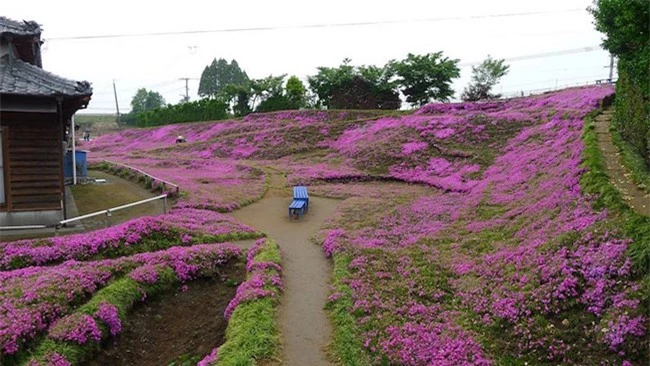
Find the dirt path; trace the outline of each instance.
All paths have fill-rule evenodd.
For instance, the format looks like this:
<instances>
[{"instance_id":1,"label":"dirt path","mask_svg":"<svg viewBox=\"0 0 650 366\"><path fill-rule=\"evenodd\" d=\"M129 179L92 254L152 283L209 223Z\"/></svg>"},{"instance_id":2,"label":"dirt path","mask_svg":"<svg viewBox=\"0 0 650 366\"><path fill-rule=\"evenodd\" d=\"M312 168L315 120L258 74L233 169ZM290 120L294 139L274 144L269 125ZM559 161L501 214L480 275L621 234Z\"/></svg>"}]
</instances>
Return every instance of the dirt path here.
<instances>
[{"instance_id":1,"label":"dirt path","mask_svg":"<svg viewBox=\"0 0 650 366\"><path fill-rule=\"evenodd\" d=\"M603 154L605 160L606 170L610 178L610 182L621 192L624 198L634 210L643 215L650 216L650 195L638 188L630 178L628 171L622 164L620 155L612 140L611 134L609 129L613 111L609 108L596 118L595 123L599 146Z\"/></svg>"},{"instance_id":2,"label":"dirt path","mask_svg":"<svg viewBox=\"0 0 650 366\"><path fill-rule=\"evenodd\" d=\"M308 241L326 219L333 214L340 201L314 197L310 198L310 210L301 221L290 222L288 218L288 206L291 200L291 191L284 187L284 179L277 174L272 176L270 189L265 198L258 202L234 212L233 216L242 222L266 233L280 245L283 253L283 265L285 273L285 291L280 312L280 325L283 338L283 351L282 360L284 365L329 365L324 350L330 338L331 327L324 310L328 291L328 284L331 273L331 265L326 259L320 247Z\"/></svg>"}]
</instances>

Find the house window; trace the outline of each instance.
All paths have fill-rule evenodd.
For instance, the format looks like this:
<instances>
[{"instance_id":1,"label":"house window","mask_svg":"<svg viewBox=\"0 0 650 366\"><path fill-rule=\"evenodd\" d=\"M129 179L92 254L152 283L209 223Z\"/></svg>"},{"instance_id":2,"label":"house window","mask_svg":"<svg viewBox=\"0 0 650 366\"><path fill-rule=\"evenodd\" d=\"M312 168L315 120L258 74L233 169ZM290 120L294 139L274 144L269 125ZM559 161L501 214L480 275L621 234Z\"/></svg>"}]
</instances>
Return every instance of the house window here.
<instances>
[{"instance_id":1,"label":"house window","mask_svg":"<svg viewBox=\"0 0 650 366\"><path fill-rule=\"evenodd\" d=\"M0 205L4 205L6 203L5 192L5 180L4 157L4 138L3 131L4 130L0 129Z\"/></svg>"}]
</instances>

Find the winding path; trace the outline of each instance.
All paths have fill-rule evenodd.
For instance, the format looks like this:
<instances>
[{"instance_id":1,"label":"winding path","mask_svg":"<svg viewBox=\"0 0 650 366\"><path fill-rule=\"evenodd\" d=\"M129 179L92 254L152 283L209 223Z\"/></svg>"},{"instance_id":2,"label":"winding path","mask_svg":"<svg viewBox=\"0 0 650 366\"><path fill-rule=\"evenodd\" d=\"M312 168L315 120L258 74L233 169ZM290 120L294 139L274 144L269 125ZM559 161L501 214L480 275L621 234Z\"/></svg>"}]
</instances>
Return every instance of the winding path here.
<instances>
[{"instance_id":1,"label":"winding path","mask_svg":"<svg viewBox=\"0 0 650 366\"><path fill-rule=\"evenodd\" d=\"M609 128L613 112L610 108L595 118L595 128L599 147L603 154L605 161L605 167L611 183L620 191L623 197L632 208L640 214L650 216L650 195L638 187L630 178L629 173L622 163L619 151L614 144L612 138Z\"/></svg>"},{"instance_id":2,"label":"winding path","mask_svg":"<svg viewBox=\"0 0 650 366\"><path fill-rule=\"evenodd\" d=\"M283 177L277 174L272 174L270 189L262 200L231 213L235 218L246 224L264 232L278 243L282 249L285 278L285 291L283 295L279 322L283 340L283 347L281 359L283 365L316 366L329 364L324 350L330 338L331 328L324 309L328 293L328 284L331 274L331 265L326 259L320 247L310 241L311 236L319 229L326 219L332 215L340 201L310 196L310 211L299 221L288 221L288 205L291 200L291 192L286 188Z\"/></svg>"}]
</instances>

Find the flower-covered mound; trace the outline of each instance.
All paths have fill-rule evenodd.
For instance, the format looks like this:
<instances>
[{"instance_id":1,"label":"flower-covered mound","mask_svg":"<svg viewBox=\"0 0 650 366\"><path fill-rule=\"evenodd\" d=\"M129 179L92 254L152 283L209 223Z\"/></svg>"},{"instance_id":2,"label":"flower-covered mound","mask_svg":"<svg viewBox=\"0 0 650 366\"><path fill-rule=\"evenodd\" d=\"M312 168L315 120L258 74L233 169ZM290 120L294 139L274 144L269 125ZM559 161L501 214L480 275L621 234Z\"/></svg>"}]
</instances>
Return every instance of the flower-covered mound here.
<instances>
[{"instance_id":1,"label":"flower-covered mound","mask_svg":"<svg viewBox=\"0 0 650 366\"><path fill-rule=\"evenodd\" d=\"M224 316L230 320L226 334L226 342L218 348L213 349L211 353L198 363L198 366L223 365L244 365L253 364L257 361L269 359L276 356L280 342L277 320L277 307L279 303L279 297L283 290L282 268L280 264L281 260L279 248L275 242L265 239L260 239L248 250L246 267L247 273L247 280L238 287L236 295L227 306Z\"/></svg>"},{"instance_id":2,"label":"flower-covered mound","mask_svg":"<svg viewBox=\"0 0 650 366\"><path fill-rule=\"evenodd\" d=\"M570 89L531 97L482 103L431 104L413 113L378 114L374 112L300 111L253 115L237 120L134 129L100 137L86 146L95 162L105 159L127 164L179 185L178 220L168 221L179 228L154 231L163 235L169 230L186 245L202 242L200 231L209 237L208 222L189 228L178 223L195 213L232 210L261 198L268 185L267 168L285 173L289 184L309 184L310 193L344 199L319 236L325 254L334 260L332 292L327 305L334 325L332 356L343 364L410 365L574 364L647 365L648 297L641 288L643 271L628 255L630 248L642 245L627 233L616 212L593 207L598 197L585 194L581 181L588 173L583 161L586 148L581 138L588 115L614 94L609 85ZM3 268L16 268L36 263L58 263L67 259L85 260L48 267L31 267L0 273L0 281L10 281L5 296L17 298L3 311L17 323L29 320L3 342L14 353L37 335L47 336L47 342L93 342L120 327L106 304L78 313L75 306L121 273L123 279L148 287L166 276L155 264L134 263L122 258L98 261L93 257L110 258L131 245L125 240L114 241L56 243L39 241L2 247L10 256L2 262ZM277 301L282 283L277 261L261 258L258 253L248 260L250 275L227 310L236 341L207 355L201 364L212 364L228 358L228 345L248 341L239 337L250 329L274 329ZM67 357L53 347L36 362L58 362ZM31 290L66 281L62 292L40 294ZM107 260L119 269L95 267ZM186 136L188 143L174 144L178 134ZM34 310L16 310L24 304L34 304ZM235 232L253 232L229 224ZM195 232L190 239L182 237L185 230ZM266 340L264 344L277 345L276 340ZM177 267L192 269L197 263ZM46 276L42 281L30 271ZM128 253L132 259L144 254Z\"/></svg>"},{"instance_id":3,"label":"flower-covered mound","mask_svg":"<svg viewBox=\"0 0 650 366\"><path fill-rule=\"evenodd\" d=\"M340 328L354 323L357 344L369 357L367 363L416 365L501 364L647 364L646 341L648 322L639 281L640 274L626 254L632 242L610 219L611 213L592 209L593 200L581 191L584 118L613 90L596 87L570 90L536 97L495 103L424 106L416 115L452 121L447 126L455 132L431 133L442 140L455 139L457 148L482 146L480 141L462 141L468 122L480 120L486 125L510 124L519 126L482 138L483 130L473 132L478 140L485 138L492 151L468 173L468 157L455 161L432 157L427 168L406 169L406 180L430 183L443 189L420 195L405 191L389 200L361 192L345 203L323 233L323 248L326 254L334 257L337 269L330 307ZM350 138L339 147L354 156L354 146L372 141L403 125L386 122L381 128L360 130L363 137ZM401 152L413 157L425 149L414 141ZM340 358L353 357L348 344L334 344ZM364 155L375 150L359 149ZM348 319L341 308L353 315Z\"/></svg>"},{"instance_id":4,"label":"flower-covered mound","mask_svg":"<svg viewBox=\"0 0 650 366\"><path fill-rule=\"evenodd\" d=\"M260 237L262 234L249 227L239 223L230 217L213 211L187 208L174 208L167 214L151 217L140 217L112 227L87 233L43 239L27 240L0 243L0 270L14 269L32 265L42 265L60 262L71 259L86 260L114 257L163 249L176 245L188 245L205 242L220 242Z\"/></svg>"},{"instance_id":5,"label":"flower-covered mound","mask_svg":"<svg viewBox=\"0 0 650 366\"><path fill-rule=\"evenodd\" d=\"M47 333L47 339L83 345L90 341L99 342L102 337L119 333L122 324L115 317L114 310L110 305L94 304L97 294L104 292L102 297L115 297L118 302L130 297L144 300L150 291L159 291L162 287L204 276L215 276L222 265L241 257L241 250L230 244L204 244L187 247L174 247L160 251L116 258L82 262L71 260L55 266L43 267L34 266L0 273L0 330L0 354L3 359L19 353L24 347L32 348L38 345L34 343L38 336ZM90 313L83 310L89 307L94 310ZM97 321L105 325L103 332Z\"/></svg>"}]
</instances>

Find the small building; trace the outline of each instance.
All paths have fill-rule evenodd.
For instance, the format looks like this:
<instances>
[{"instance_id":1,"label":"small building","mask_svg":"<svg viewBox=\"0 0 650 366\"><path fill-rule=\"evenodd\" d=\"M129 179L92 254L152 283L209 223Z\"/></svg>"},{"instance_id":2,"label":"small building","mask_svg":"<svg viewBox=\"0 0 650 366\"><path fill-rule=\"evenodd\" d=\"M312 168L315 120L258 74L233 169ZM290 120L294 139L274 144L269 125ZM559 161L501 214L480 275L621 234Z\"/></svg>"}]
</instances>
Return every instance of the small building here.
<instances>
[{"instance_id":1,"label":"small building","mask_svg":"<svg viewBox=\"0 0 650 366\"><path fill-rule=\"evenodd\" d=\"M76 111L87 106L93 93L89 83L69 80L43 70L41 56L41 27L33 21L15 21L0 16L0 226L55 224L66 217L63 163L72 117Z\"/></svg>"}]
</instances>

